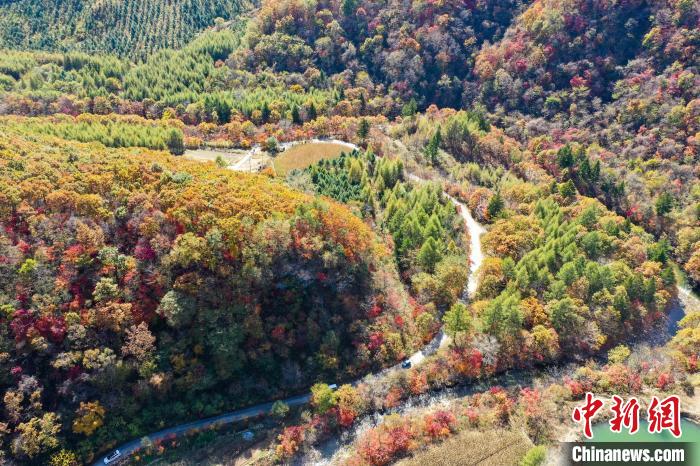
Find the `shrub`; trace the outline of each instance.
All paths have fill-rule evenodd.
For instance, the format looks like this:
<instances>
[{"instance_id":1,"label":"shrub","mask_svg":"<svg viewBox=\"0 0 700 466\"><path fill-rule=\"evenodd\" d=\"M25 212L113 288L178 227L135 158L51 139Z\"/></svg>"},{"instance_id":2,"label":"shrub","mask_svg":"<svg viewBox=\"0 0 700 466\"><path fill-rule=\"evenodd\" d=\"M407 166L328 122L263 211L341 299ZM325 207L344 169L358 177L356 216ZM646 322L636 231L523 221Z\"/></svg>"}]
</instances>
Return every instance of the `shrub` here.
<instances>
[{"instance_id":1,"label":"shrub","mask_svg":"<svg viewBox=\"0 0 700 466\"><path fill-rule=\"evenodd\" d=\"M520 466L538 466L544 463L546 455L546 449L543 445L539 445L531 448L520 461Z\"/></svg>"},{"instance_id":2,"label":"shrub","mask_svg":"<svg viewBox=\"0 0 700 466\"><path fill-rule=\"evenodd\" d=\"M616 364L625 362L631 353L630 349L625 345L619 345L608 352L608 359L611 364Z\"/></svg>"},{"instance_id":3,"label":"shrub","mask_svg":"<svg viewBox=\"0 0 700 466\"><path fill-rule=\"evenodd\" d=\"M276 400L273 404L271 408L271 412L272 416L277 417L275 418L281 419L285 418L288 414L290 410L289 406L281 400Z\"/></svg>"}]
</instances>

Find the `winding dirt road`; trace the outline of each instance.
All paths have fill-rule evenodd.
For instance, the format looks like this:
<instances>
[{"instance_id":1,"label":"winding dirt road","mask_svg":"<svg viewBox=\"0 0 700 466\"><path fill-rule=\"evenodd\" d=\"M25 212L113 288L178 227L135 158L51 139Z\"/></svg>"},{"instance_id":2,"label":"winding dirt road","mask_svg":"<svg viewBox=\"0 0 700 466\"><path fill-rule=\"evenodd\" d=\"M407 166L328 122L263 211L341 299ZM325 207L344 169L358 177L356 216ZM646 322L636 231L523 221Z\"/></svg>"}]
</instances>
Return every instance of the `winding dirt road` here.
<instances>
[{"instance_id":1,"label":"winding dirt road","mask_svg":"<svg viewBox=\"0 0 700 466\"><path fill-rule=\"evenodd\" d=\"M444 192L443 193L456 207L460 215L463 219L468 232L470 241L469 258L470 265L467 286L467 297L472 298L476 291L478 286L478 277L477 272L483 261L484 257L481 245L481 237L486 231L484 227L476 221L467 207L462 203L453 197ZM413 366L422 363L425 358L430 355L435 353L439 349L448 345L450 340L448 336L441 327L438 333L429 344L412 355L409 360ZM424 183L429 181L412 174L408 174L408 178L413 181L419 183Z\"/></svg>"},{"instance_id":2,"label":"winding dirt road","mask_svg":"<svg viewBox=\"0 0 700 466\"><path fill-rule=\"evenodd\" d=\"M177 438L199 430L217 427L268 414L274 401L271 401L208 418L164 429L147 435L139 439L133 440L118 447L120 454L118 461L125 459L145 446L166 440ZM487 230L474 219L466 205L445 193L446 197L455 205L464 221L470 237L470 249L469 253L470 269L467 286L467 298L473 297L478 285L477 271L484 259L481 243L481 235ZM425 347L411 355L409 359L413 366L423 363L424 359L449 343L450 339L441 329L435 337ZM677 287L682 315L692 309L700 309L700 299L686 286L682 284ZM292 407L300 406L309 403L310 393L280 400ZM515 376L506 374L507 380L499 380L502 385L527 383L524 375ZM397 364L369 376L380 377L401 369L401 365ZM229 168L240 169L255 154L255 148L235 166ZM410 180L417 183L429 182L413 174L407 174ZM333 140L350 148L359 150L359 147L350 143ZM94 466L104 465L104 456L95 461ZM312 140L302 142L330 142L324 141ZM674 316L674 320L679 320L681 316ZM459 392L460 397L466 392ZM452 393L453 397L459 393ZM109 464L116 464L116 460Z\"/></svg>"},{"instance_id":3,"label":"winding dirt road","mask_svg":"<svg viewBox=\"0 0 700 466\"><path fill-rule=\"evenodd\" d=\"M117 447L121 457L109 464L114 464L128 457L144 447L160 442L177 438L196 431L220 426L253 418L269 413L274 400L249 407L233 411L216 416L171 427L149 434L141 438L130 441ZM480 266L484 257L481 248L481 236L485 231L484 227L475 220L466 206L454 198L445 193L443 194L455 205L464 221L470 237L470 249L469 253L470 267L467 288L467 296L472 297L478 285L476 272ZM431 342L408 358L413 366L421 364L427 356L431 355L449 343L450 339L441 328ZM306 394L280 400L292 407L303 405L309 402L311 395ZM379 376L385 376L392 372L401 370L401 363L385 369L374 375ZM407 178L419 184L428 181L410 173ZM105 458L115 450L101 457L95 462L94 466L106 465ZM351 149L360 149L355 144L339 141L332 141L344 145ZM236 165L244 164L254 153L254 149Z\"/></svg>"}]
</instances>

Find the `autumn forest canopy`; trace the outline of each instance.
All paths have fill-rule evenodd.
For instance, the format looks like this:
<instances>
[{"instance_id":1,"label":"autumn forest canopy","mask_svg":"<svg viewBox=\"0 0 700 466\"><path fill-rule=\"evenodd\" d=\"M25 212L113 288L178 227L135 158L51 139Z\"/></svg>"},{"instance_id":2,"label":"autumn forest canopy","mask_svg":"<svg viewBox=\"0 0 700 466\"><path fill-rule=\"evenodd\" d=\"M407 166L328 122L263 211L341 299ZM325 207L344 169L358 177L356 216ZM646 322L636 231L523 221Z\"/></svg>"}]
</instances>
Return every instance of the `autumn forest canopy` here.
<instances>
[{"instance_id":1,"label":"autumn forest canopy","mask_svg":"<svg viewBox=\"0 0 700 466\"><path fill-rule=\"evenodd\" d=\"M580 364L582 369L564 380L557 396L576 401L587 390L686 389L698 369L700 320L695 312L670 326L668 314L678 304L678 279L700 290L700 4L694 0L468 0L56 1L19 0L0 3L0 393L0 464L87 465L122 443L166 427L312 391L311 407L292 418L280 404L270 462L292 462L319 440L349 428L363 416L392 409L411 396L494 377L511 370L534 371L560 364ZM456 414L442 411L387 420L353 443L350 464L387 464L460 432L464 425L507 428L519 402L542 410L523 413L528 446L555 440L536 419L549 407L535 391L511 397L495 389ZM300 145L294 170L276 173L274 159L298 141L344 140L340 156L308 156ZM656 335L666 339L658 360L637 366L625 345ZM385 371L441 337L447 342L421 364L399 373ZM596 373L587 358L610 361ZM375 385L351 382L376 372ZM484 230L475 243L473 221ZM336 393L323 383L341 385Z\"/></svg>"}]
</instances>

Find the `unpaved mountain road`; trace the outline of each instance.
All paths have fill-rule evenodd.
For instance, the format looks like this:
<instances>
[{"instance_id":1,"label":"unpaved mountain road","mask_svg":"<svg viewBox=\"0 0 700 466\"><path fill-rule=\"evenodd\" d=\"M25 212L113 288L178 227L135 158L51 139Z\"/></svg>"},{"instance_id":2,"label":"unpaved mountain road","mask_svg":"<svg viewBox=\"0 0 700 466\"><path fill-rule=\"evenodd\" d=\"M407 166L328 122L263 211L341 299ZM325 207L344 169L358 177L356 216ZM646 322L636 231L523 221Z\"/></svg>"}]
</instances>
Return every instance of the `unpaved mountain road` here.
<instances>
[{"instance_id":1,"label":"unpaved mountain road","mask_svg":"<svg viewBox=\"0 0 700 466\"><path fill-rule=\"evenodd\" d=\"M110 464L115 464L147 445L180 437L192 432L241 421L269 413L274 400L249 407L233 411L216 416L171 427L155 432L116 447L120 453L120 457ZM484 227L475 220L466 206L452 197L444 193L456 207L464 221L470 238L470 249L469 253L470 265L467 288L468 298L474 295L478 285L476 273L484 258L481 248L481 236L485 231ZM449 343L450 339L441 329L428 344L408 358L413 366L421 364L427 356L431 355ZM308 403L310 399L310 393L280 400L291 407L295 407ZM393 372L402 370L400 363L374 374L376 376L386 376ZM252 149L235 167L228 167L236 170L238 166L244 167L249 158L253 156L256 149ZM407 178L419 184L428 181L410 173ZM339 141L332 141L344 145L353 150L360 150L358 146L350 143ZM105 465L107 455L100 457L93 466ZM361 379L352 384L360 383Z\"/></svg>"}]
</instances>

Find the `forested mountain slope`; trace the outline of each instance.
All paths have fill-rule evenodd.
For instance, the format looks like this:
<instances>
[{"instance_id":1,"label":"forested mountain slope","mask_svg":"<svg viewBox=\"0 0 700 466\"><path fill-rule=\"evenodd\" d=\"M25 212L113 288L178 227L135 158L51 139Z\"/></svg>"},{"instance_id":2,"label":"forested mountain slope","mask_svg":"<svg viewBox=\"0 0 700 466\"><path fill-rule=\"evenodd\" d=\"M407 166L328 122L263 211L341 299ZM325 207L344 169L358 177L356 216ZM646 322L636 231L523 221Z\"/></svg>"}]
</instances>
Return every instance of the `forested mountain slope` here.
<instances>
[{"instance_id":1,"label":"forested mountain slope","mask_svg":"<svg viewBox=\"0 0 700 466\"><path fill-rule=\"evenodd\" d=\"M420 105L434 103L441 106L459 106L463 92L470 93L469 81L474 56L484 42L499 40L521 7L521 0L472 1L450 0L440 2L344 0L340 2L308 2L294 0L285 2L265 1L250 27L247 45L234 56L234 66L260 71L268 69L278 72L303 73L313 67L329 75L337 75L336 82L347 86L375 90L397 100L407 102L414 98Z\"/></svg>"},{"instance_id":2,"label":"forested mountain slope","mask_svg":"<svg viewBox=\"0 0 700 466\"><path fill-rule=\"evenodd\" d=\"M339 204L310 197L263 176L241 174L143 149L109 149L97 143L83 144L65 141L0 121L0 389L4 394L2 449L20 461L48 465L48 454L61 444L88 461L96 451L161 425L203 416L308 387L319 378L340 380L398 359L420 344L414 318L423 311L412 303L401 284L389 249L363 221Z\"/></svg>"},{"instance_id":3,"label":"forested mountain slope","mask_svg":"<svg viewBox=\"0 0 700 466\"><path fill-rule=\"evenodd\" d=\"M331 434L332 438L349 438L355 449L341 448L329 462L379 465L392 464L403 457L419 454L432 442L439 443L463 429L476 434L506 427L527 433L532 442L557 445L552 423L562 418L572 427L567 408L548 411L551 398L578 402L588 390L598 393L637 393L644 385L678 394L685 372L696 372L695 357L687 358L699 341L687 329L681 351L670 357L655 348L655 356L639 360L644 365L625 367L611 363L625 359L631 350L619 343L665 335L668 311L675 305L675 279L668 241L657 241L640 227L604 207L599 201L578 194L572 181L557 182L495 127L479 128L477 115L447 109L430 111L395 125L387 146L404 153L406 165L428 179L431 175L447 182L448 191L467 205L473 215L489 225L480 239L485 258L477 272L479 285L472 300L452 306L443 316L443 328L453 341L421 364L397 374L393 381L372 381L349 388L335 400L339 410L353 410L354 427L337 421L341 434ZM312 417L284 430L274 449L281 462L312 462L311 445L325 445L314 433L315 425L326 424ZM313 167L308 171L317 189L339 197L353 196L353 188L367 183L345 183L360 167L353 160ZM575 373L562 364L544 369L563 387L550 395L528 377L555 361L581 363L581 371ZM438 389L463 383L476 392L473 404L457 389L457 408L452 413L444 411L451 391L437 393ZM591 377L594 363L587 358L610 351L609 372ZM385 204L390 229L393 214L407 207L394 192ZM332 426L337 413L311 401L313 409ZM488 455L482 464L544 464L513 459L503 462ZM521 398L528 411L508 413ZM448 151L429 149L437 138ZM420 419L413 417L425 400L428 405ZM492 378L496 374L515 368L515 375ZM482 379L488 391L471 382ZM387 429L377 428L368 418L376 420ZM485 458L480 451L469 456ZM562 150L562 160L572 155ZM399 229L402 237L411 230Z\"/></svg>"},{"instance_id":4,"label":"forested mountain slope","mask_svg":"<svg viewBox=\"0 0 700 466\"><path fill-rule=\"evenodd\" d=\"M180 47L193 38L195 34L205 28L214 25L215 18L234 19L246 8L247 0L57 0L19 0L0 2L0 48L40 49L58 51L79 49L84 51L113 53L134 58L142 58L159 49Z\"/></svg>"},{"instance_id":5,"label":"forested mountain slope","mask_svg":"<svg viewBox=\"0 0 700 466\"><path fill-rule=\"evenodd\" d=\"M697 286L700 282L700 7L698 0L265 0L242 21L249 4L232 0L0 0L0 273L0 453L21 463L46 464L62 452L84 462L120 441L167 425L309 388L314 382L349 380L400 359L436 334L442 313L455 345L420 370L402 371L403 385L376 391L379 409L391 408L402 396L516 367L525 368L603 351L662 322L675 297L674 258ZM273 157L281 142L326 137L350 140L367 150L324 161L281 179L244 175L176 158L158 150L266 147ZM464 201L477 219L490 224L476 302L456 305L466 278L465 240L459 219L443 188ZM698 340L693 333L678 361L696 373ZM415 174L431 174L446 185L410 186L403 163ZM329 411L339 424L351 424L360 411ZM653 375L666 388L666 373Z\"/></svg>"},{"instance_id":6,"label":"forested mountain slope","mask_svg":"<svg viewBox=\"0 0 700 466\"><path fill-rule=\"evenodd\" d=\"M698 226L700 199L698 179L700 113L700 3L690 0L668 1L664 0L605 3L582 0L557 1L541 0L536 2L513 23L501 42L482 48L476 61L476 72L479 77L482 102L492 110L491 119L526 145L538 162L559 179L571 179L582 193L598 197L611 207L660 236L668 236L676 247L677 256L693 280L700 281L700 230ZM594 165L599 165L602 176L591 176Z\"/></svg>"},{"instance_id":7,"label":"forested mountain slope","mask_svg":"<svg viewBox=\"0 0 700 466\"><path fill-rule=\"evenodd\" d=\"M137 67L112 56L51 55L10 52L0 54L0 86L3 90L0 112L25 114L64 113L136 113L148 118L177 118L190 125L231 123L216 135L218 143L246 146L271 136L284 139L294 127L299 135L326 134L343 126L343 118L373 115L408 116L433 104L444 107L484 107L484 116L522 144L523 150L561 181L571 179L583 194L593 196L657 234L667 234L692 279L700 281L700 230L696 227L700 197L697 182L700 81L700 3L690 0L635 0L628 2L601 2L590 0L539 0L523 4L509 0L490 2L369 2L361 0L314 2L290 0L282 2L264 1L244 29L207 32L180 51L163 51ZM200 140L215 132L205 125L194 141ZM567 145L572 155L559 159L559 151ZM595 167L599 174L591 178L590 170Z\"/></svg>"}]
</instances>

